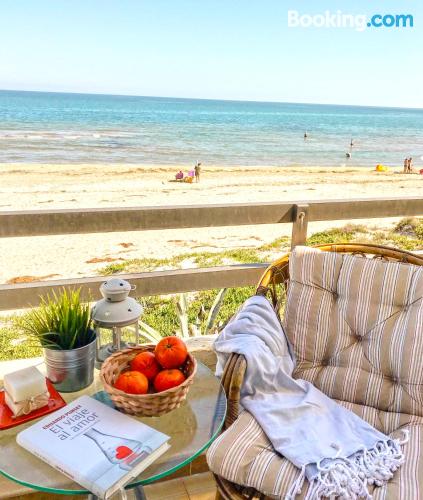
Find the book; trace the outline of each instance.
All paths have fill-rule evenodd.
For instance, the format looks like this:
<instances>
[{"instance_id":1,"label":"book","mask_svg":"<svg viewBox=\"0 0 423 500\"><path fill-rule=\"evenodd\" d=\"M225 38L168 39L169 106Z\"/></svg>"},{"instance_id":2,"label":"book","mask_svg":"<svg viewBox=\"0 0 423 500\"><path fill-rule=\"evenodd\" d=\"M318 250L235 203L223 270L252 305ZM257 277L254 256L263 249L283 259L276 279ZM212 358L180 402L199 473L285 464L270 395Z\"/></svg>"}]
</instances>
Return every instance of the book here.
<instances>
[{"instance_id":1,"label":"book","mask_svg":"<svg viewBox=\"0 0 423 500\"><path fill-rule=\"evenodd\" d=\"M170 437L88 396L82 396L58 411L19 433L17 437L17 443L100 498L106 500L137 476L169 448L168 441Z\"/></svg>"}]
</instances>

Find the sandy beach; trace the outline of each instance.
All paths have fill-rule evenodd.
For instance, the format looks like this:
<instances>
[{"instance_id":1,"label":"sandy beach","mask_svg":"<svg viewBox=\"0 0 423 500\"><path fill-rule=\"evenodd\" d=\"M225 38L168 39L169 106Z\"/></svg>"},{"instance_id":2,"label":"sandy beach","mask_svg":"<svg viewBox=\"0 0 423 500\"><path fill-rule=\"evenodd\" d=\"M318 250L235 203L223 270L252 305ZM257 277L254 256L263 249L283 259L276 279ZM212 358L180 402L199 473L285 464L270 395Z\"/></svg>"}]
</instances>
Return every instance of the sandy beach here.
<instances>
[{"instance_id":1,"label":"sandy beach","mask_svg":"<svg viewBox=\"0 0 423 500\"><path fill-rule=\"evenodd\" d=\"M352 198L371 198L395 196L423 196L423 176L400 174L402 168L392 169L388 172L378 173L368 168L346 167L231 167L203 166L200 184L191 184L171 182L181 166L155 165L108 165L86 164L75 165L15 164L0 164L0 211L63 208L79 208L224 203ZM0 282L12 282L26 276L28 280L53 279L94 275L107 264L137 257L166 257L190 251L216 251L235 247L250 248L271 241L279 236L290 234L290 225L218 228L137 232L22 238L6 238L0 240ZM343 221L311 224L310 233L325 228L343 225ZM371 226L392 224L393 219L381 220L363 221Z\"/></svg>"}]
</instances>

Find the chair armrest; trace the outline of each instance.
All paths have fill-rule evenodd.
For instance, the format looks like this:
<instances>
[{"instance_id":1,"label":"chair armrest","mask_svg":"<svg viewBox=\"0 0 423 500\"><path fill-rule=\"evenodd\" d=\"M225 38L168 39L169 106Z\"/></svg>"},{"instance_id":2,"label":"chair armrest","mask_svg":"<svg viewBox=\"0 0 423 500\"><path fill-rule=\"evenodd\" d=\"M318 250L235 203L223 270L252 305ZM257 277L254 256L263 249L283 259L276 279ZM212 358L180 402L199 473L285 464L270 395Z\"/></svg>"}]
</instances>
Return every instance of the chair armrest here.
<instances>
[{"instance_id":1,"label":"chair armrest","mask_svg":"<svg viewBox=\"0 0 423 500\"><path fill-rule=\"evenodd\" d=\"M228 404L227 413L224 425L224 429L228 428L235 421L238 416L239 412L240 392L244 377L247 365L244 355L236 354L235 353L231 355L226 364L222 378L222 384L224 388Z\"/></svg>"}]
</instances>

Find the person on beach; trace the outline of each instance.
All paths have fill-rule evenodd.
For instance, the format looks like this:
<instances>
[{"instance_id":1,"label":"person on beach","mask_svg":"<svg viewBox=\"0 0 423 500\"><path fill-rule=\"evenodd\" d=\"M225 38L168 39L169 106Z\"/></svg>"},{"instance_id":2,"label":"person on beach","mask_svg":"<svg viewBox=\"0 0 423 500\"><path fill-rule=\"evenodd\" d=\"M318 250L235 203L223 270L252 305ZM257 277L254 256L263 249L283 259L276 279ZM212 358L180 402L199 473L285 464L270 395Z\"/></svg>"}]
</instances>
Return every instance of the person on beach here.
<instances>
[{"instance_id":1,"label":"person on beach","mask_svg":"<svg viewBox=\"0 0 423 500\"><path fill-rule=\"evenodd\" d=\"M351 158L352 156L352 151L354 144L354 142L352 138L351 137L349 148L349 152L345 152L347 153L345 155L347 159Z\"/></svg>"},{"instance_id":2,"label":"person on beach","mask_svg":"<svg viewBox=\"0 0 423 500\"><path fill-rule=\"evenodd\" d=\"M304 135L304 140L307 140L308 136L307 132L305 132Z\"/></svg>"},{"instance_id":3,"label":"person on beach","mask_svg":"<svg viewBox=\"0 0 423 500\"><path fill-rule=\"evenodd\" d=\"M200 162L197 162L194 168L195 178L195 179L197 183L200 182L201 164Z\"/></svg>"},{"instance_id":4,"label":"person on beach","mask_svg":"<svg viewBox=\"0 0 423 500\"><path fill-rule=\"evenodd\" d=\"M404 160L403 167L403 173L408 173L408 160L407 156Z\"/></svg>"},{"instance_id":5,"label":"person on beach","mask_svg":"<svg viewBox=\"0 0 423 500\"><path fill-rule=\"evenodd\" d=\"M413 160L411 156L408 160L408 173L412 173L413 172L413 168L412 166Z\"/></svg>"}]
</instances>

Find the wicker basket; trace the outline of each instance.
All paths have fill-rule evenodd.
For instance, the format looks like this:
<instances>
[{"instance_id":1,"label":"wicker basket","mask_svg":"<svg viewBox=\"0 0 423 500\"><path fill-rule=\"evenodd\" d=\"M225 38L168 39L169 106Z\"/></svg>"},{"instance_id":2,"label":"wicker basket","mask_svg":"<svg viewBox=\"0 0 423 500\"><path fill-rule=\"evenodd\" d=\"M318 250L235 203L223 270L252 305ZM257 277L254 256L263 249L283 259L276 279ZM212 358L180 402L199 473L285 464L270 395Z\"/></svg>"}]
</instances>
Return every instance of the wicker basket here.
<instances>
[{"instance_id":1,"label":"wicker basket","mask_svg":"<svg viewBox=\"0 0 423 500\"><path fill-rule=\"evenodd\" d=\"M125 413L142 416L159 416L169 412L178 407L186 398L189 389L193 381L197 367L196 359L189 353L187 359L182 368L186 380L178 386L158 393L149 393L141 395L131 394L126 393L114 387L114 383L121 373L129 368L130 361L138 354L145 351L149 351L154 352L155 345L144 345L126 349L115 353L106 359L101 367L100 377L106 391L117 407Z\"/></svg>"}]
</instances>

